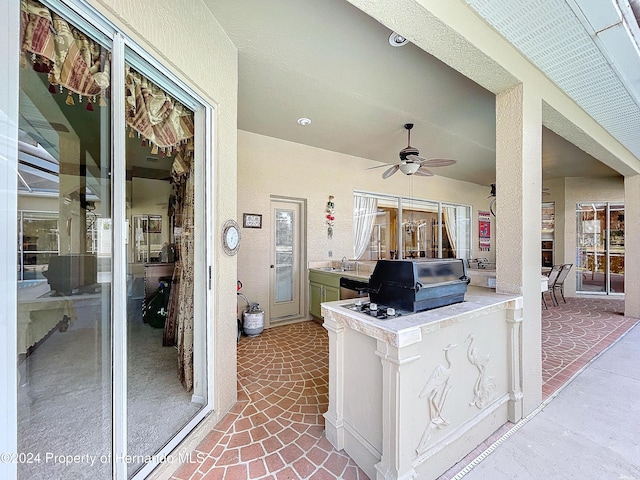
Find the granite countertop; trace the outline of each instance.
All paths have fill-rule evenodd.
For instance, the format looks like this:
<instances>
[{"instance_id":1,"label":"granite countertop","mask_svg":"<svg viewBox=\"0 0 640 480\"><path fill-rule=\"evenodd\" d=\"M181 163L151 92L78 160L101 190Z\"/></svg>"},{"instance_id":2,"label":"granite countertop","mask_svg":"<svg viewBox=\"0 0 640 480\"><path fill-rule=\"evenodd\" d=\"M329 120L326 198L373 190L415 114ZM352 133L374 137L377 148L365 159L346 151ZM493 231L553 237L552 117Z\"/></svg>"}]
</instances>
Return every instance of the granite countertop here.
<instances>
[{"instance_id":1,"label":"granite countertop","mask_svg":"<svg viewBox=\"0 0 640 480\"><path fill-rule=\"evenodd\" d=\"M400 347L419 341L423 335L455 323L466 321L472 318L483 315L493 311L522 308L522 296L499 294L487 288L469 286L465 296L464 302L406 315L387 320L380 320L363 313L348 309L342 306L354 302L354 299L323 303L322 307L328 311L328 315L335 321L344 323L350 328L395 346Z\"/></svg>"}]
</instances>

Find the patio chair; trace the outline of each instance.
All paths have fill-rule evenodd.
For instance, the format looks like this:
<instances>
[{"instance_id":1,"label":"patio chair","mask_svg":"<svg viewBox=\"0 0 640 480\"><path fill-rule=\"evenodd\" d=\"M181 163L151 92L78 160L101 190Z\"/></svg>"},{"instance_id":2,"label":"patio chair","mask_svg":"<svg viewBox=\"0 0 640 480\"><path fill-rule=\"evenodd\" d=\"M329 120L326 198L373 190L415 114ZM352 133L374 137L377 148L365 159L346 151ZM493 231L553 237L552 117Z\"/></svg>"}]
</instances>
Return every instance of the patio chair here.
<instances>
[{"instance_id":1,"label":"patio chair","mask_svg":"<svg viewBox=\"0 0 640 480\"><path fill-rule=\"evenodd\" d=\"M563 265L554 265L548 274L548 283L547 290L542 292L542 300L546 310L548 308L544 294L548 292L552 302L553 307L558 305L554 292L555 284L563 268Z\"/></svg>"},{"instance_id":2,"label":"patio chair","mask_svg":"<svg viewBox=\"0 0 640 480\"><path fill-rule=\"evenodd\" d=\"M553 298L554 298L557 306L558 302L555 291L559 290L564 303L566 303L566 300L564 296L564 282L568 275L573 265L574 264L564 264L553 286L552 291Z\"/></svg>"}]
</instances>

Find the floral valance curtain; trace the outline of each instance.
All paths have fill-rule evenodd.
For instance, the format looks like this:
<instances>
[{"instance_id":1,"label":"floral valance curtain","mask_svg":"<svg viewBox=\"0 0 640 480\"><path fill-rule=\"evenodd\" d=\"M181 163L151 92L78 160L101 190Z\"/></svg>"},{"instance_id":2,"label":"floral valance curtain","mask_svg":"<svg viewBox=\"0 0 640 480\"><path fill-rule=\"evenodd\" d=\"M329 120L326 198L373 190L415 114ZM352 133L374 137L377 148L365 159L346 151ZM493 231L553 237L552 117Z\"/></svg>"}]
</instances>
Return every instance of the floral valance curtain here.
<instances>
[{"instance_id":1,"label":"floral valance curtain","mask_svg":"<svg viewBox=\"0 0 640 480\"><path fill-rule=\"evenodd\" d=\"M152 153L158 153L170 155L175 152L190 152L194 133L194 125L193 112L132 68L127 65L125 69L126 104L126 122L131 128L130 136L134 135L133 131L137 132L152 148Z\"/></svg>"},{"instance_id":2,"label":"floral valance curtain","mask_svg":"<svg viewBox=\"0 0 640 480\"><path fill-rule=\"evenodd\" d=\"M87 109L93 110L93 103L100 99L100 105L105 105L104 99L110 95L110 53L105 49L51 10L35 0L21 0L21 25L20 36L23 66L31 65L35 71L47 74L50 85L49 90L53 93L61 93L66 89L68 106L75 104L74 93L80 103L87 98ZM146 77L127 66L125 74L126 96L125 100L127 124L152 148L152 154L170 155L177 152L189 153L194 133L193 112L151 82ZM187 162L178 162L173 169L182 175L188 168Z\"/></svg>"},{"instance_id":3,"label":"floral valance curtain","mask_svg":"<svg viewBox=\"0 0 640 480\"><path fill-rule=\"evenodd\" d=\"M74 104L73 94L78 94L78 100L82 102L83 97L87 97L87 109L93 110L92 104L99 95L101 105L105 104L104 99L109 95L110 79L110 63L109 52L59 16L41 4L33 0L21 0L21 49L23 53L23 67L30 63L36 72L47 73L50 85L49 90L53 93L62 93L67 88L67 104Z\"/></svg>"}]
</instances>

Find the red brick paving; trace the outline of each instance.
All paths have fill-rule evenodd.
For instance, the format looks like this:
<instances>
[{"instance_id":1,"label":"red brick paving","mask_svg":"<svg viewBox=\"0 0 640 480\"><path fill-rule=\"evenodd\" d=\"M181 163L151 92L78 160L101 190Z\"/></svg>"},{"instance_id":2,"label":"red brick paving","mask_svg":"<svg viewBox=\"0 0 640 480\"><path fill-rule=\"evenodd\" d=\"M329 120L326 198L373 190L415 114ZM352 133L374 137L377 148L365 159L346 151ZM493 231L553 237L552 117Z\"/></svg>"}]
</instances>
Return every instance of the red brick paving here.
<instances>
[{"instance_id":1,"label":"red brick paving","mask_svg":"<svg viewBox=\"0 0 640 480\"><path fill-rule=\"evenodd\" d=\"M567 298L566 304L560 300L559 306L554 307L549 304L548 310L542 310L542 359L543 399L547 398L560 388L588 363L630 329L638 320L624 316L624 299L597 297L599 298Z\"/></svg>"},{"instance_id":2,"label":"red brick paving","mask_svg":"<svg viewBox=\"0 0 640 480\"><path fill-rule=\"evenodd\" d=\"M260 336L251 338L243 337L238 346L238 403L199 445L196 450L207 455L201 465L184 465L171 477L176 480L213 479L235 480L264 479L289 480L308 479L337 479L363 480L368 478L348 455L334 449L324 436L324 419L322 415L328 409L328 338L325 329L316 323L310 321L265 330Z\"/></svg>"},{"instance_id":3,"label":"red brick paving","mask_svg":"<svg viewBox=\"0 0 640 480\"><path fill-rule=\"evenodd\" d=\"M368 478L349 456L333 448L324 436L324 413L328 406L328 347L326 331L315 322L303 322L297 324L267 329L258 337L242 338L238 346L238 403L196 448L207 456L200 465L188 464L181 467L172 478L176 480L233 480L266 479L359 480ZM547 398L597 355L630 329L638 320L623 316L624 301L617 299L589 298L568 298L566 303L542 311L542 346L543 398ZM451 478L513 425L507 424L462 461L442 476L440 480Z\"/></svg>"}]
</instances>

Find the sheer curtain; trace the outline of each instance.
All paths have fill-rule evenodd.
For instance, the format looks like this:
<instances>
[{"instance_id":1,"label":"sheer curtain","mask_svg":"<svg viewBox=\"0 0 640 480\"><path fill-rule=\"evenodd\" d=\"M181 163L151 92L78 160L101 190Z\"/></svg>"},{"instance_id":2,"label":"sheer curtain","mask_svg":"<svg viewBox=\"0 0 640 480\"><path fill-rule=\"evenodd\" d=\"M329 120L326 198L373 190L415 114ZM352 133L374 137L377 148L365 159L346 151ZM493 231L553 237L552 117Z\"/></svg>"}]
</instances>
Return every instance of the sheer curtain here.
<instances>
[{"instance_id":1,"label":"sheer curtain","mask_svg":"<svg viewBox=\"0 0 640 480\"><path fill-rule=\"evenodd\" d=\"M377 211L377 199L365 196L354 195L354 219L353 223L354 243L354 259L359 259L366 251L368 247Z\"/></svg>"},{"instance_id":2,"label":"sheer curtain","mask_svg":"<svg viewBox=\"0 0 640 480\"><path fill-rule=\"evenodd\" d=\"M447 206L443 205L442 209L444 222L447 234L453 253L456 258L464 258L468 255L469 247L468 242L467 221L468 219L466 214L467 208L460 206Z\"/></svg>"}]
</instances>

